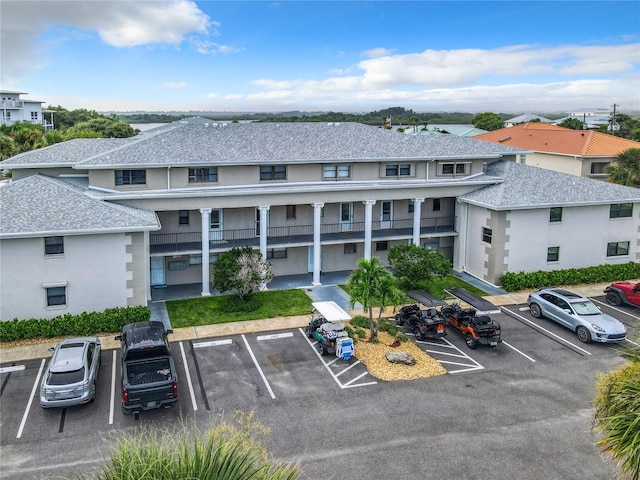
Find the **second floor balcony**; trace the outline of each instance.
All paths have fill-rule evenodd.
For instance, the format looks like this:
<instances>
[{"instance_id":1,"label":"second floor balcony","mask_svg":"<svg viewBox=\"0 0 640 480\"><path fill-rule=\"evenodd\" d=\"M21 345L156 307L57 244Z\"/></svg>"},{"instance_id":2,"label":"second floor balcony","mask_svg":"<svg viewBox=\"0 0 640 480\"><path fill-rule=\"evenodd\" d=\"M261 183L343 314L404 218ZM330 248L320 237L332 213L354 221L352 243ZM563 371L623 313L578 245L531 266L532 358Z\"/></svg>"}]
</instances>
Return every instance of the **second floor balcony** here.
<instances>
[{"instance_id":1,"label":"second floor balcony","mask_svg":"<svg viewBox=\"0 0 640 480\"><path fill-rule=\"evenodd\" d=\"M164 233L150 234L150 254L178 254L202 251L202 232ZM260 243L259 229L252 228L248 229L214 229L209 232L209 251L225 251L235 247L249 246L258 248ZM270 248L293 246L313 245L314 225L291 226L269 227L267 231L267 243ZM320 230L321 244L358 242L365 241L365 222L348 222L348 223L322 224ZM373 240L413 238L413 219L403 219L405 220L373 221L371 235ZM421 220L420 235L455 235L455 216L451 217L427 218Z\"/></svg>"}]
</instances>

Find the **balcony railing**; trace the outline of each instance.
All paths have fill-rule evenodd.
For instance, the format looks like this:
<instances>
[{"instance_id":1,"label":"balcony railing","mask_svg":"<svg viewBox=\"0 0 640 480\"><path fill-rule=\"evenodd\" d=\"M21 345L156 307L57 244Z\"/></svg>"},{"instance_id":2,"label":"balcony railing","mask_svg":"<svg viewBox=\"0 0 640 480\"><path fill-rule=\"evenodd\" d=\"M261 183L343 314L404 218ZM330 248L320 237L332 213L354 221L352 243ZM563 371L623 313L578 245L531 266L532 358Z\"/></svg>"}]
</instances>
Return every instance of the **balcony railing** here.
<instances>
[{"instance_id":1,"label":"balcony railing","mask_svg":"<svg viewBox=\"0 0 640 480\"><path fill-rule=\"evenodd\" d=\"M164 253L171 254L201 251L202 232L188 232L186 233L156 233L150 235L150 248L152 254ZM252 246L259 247L259 231L255 228L248 229L212 230L209 234L210 249L223 251L235 247ZM281 247L294 244L313 244L313 225L299 225L294 226L268 227L268 247ZM320 230L322 243L356 242L364 240L364 222L344 222L335 224L322 224ZM372 222L372 239L412 237L413 233L413 219L378 221ZM421 219L420 230L421 235L440 233L455 234L455 217Z\"/></svg>"}]
</instances>

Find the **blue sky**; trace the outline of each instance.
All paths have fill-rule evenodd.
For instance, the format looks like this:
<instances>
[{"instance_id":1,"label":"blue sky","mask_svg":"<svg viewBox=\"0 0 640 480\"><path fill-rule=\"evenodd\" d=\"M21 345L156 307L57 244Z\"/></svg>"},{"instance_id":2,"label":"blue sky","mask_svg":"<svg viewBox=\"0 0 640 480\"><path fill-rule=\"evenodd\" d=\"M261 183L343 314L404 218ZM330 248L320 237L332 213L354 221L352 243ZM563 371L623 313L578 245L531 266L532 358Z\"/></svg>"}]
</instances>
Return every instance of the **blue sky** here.
<instances>
[{"instance_id":1,"label":"blue sky","mask_svg":"<svg viewBox=\"0 0 640 480\"><path fill-rule=\"evenodd\" d=\"M636 1L385 1L312 1L71 0L1 0L0 88L29 93L23 97L70 109L83 108L101 111L160 111L193 110L248 112L315 111L367 112L397 105L420 112L434 111L563 113L585 109L609 109L615 102L621 112L640 112L640 2Z\"/></svg>"}]
</instances>

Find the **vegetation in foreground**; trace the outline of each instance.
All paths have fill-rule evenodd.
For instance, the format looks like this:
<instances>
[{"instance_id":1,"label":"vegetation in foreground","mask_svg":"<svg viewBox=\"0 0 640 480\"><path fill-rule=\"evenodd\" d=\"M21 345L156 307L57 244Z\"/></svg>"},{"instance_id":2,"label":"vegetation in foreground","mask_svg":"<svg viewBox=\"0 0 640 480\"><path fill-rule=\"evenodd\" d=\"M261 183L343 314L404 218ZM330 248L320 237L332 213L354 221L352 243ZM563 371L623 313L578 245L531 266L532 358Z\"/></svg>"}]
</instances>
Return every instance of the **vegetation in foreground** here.
<instances>
[{"instance_id":1,"label":"vegetation in foreground","mask_svg":"<svg viewBox=\"0 0 640 480\"><path fill-rule=\"evenodd\" d=\"M253 420L253 413L247 414L237 411L234 415L237 424L222 423L205 432L200 432L196 429L189 431L186 427L179 432L160 431L147 428L137 432L117 437L109 453L109 459L96 475L81 474L79 478L83 480L183 480L187 479L210 480L245 480L249 478L259 480L278 480L299 478L297 465L274 461L259 441L258 436L265 436L269 434L269 430Z\"/></svg>"}]
</instances>

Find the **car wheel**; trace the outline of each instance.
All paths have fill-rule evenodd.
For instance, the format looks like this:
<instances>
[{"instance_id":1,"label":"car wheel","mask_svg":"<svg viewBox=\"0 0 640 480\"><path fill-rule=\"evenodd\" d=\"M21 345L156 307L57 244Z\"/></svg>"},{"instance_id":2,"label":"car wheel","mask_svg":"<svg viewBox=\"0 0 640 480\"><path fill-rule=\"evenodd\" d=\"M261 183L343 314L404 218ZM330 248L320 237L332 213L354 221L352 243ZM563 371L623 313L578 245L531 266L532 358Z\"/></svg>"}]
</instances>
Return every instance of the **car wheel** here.
<instances>
[{"instance_id":1,"label":"car wheel","mask_svg":"<svg viewBox=\"0 0 640 480\"><path fill-rule=\"evenodd\" d=\"M470 349L475 349L477 346L477 341L471 334L467 334L465 338L465 341L467 345Z\"/></svg>"},{"instance_id":2,"label":"car wheel","mask_svg":"<svg viewBox=\"0 0 640 480\"><path fill-rule=\"evenodd\" d=\"M539 305L535 303L532 303L530 306L530 312L533 317L537 318L541 318L542 316L541 310Z\"/></svg>"},{"instance_id":3,"label":"car wheel","mask_svg":"<svg viewBox=\"0 0 640 480\"><path fill-rule=\"evenodd\" d=\"M92 404L95 402L96 396L96 390L95 383L94 381L92 388L92 395L90 400L89 403Z\"/></svg>"},{"instance_id":4,"label":"car wheel","mask_svg":"<svg viewBox=\"0 0 640 480\"><path fill-rule=\"evenodd\" d=\"M123 405L122 406L122 410L123 414L128 415L130 415L132 412L132 410L127 408Z\"/></svg>"},{"instance_id":5,"label":"car wheel","mask_svg":"<svg viewBox=\"0 0 640 480\"><path fill-rule=\"evenodd\" d=\"M619 306L623 303L622 300L621 296L616 292L608 292L606 295L606 300L610 305L615 306Z\"/></svg>"},{"instance_id":6,"label":"car wheel","mask_svg":"<svg viewBox=\"0 0 640 480\"><path fill-rule=\"evenodd\" d=\"M395 319L398 326L402 326L404 322L403 321L400 315L396 315Z\"/></svg>"},{"instance_id":7,"label":"car wheel","mask_svg":"<svg viewBox=\"0 0 640 480\"><path fill-rule=\"evenodd\" d=\"M581 326L577 328L576 333L579 340L584 343L590 343L592 340L589 330L582 326Z\"/></svg>"},{"instance_id":8,"label":"car wheel","mask_svg":"<svg viewBox=\"0 0 640 480\"><path fill-rule=\"evenodd\" d=\"M414 330L414 334L416 338L416 340L424 340L425 338L421 331L417 326Z\"/></svg>"},{"instance_id":9,"label":"car wheel","mask_svg":"<svg viewBox=\"0 0 640 480\"><path fill-rule=\"evenodd\" d=\"M324 344L321 341L319 349L322 356L326 356L328 353L328 351Z\"/></svg>"}]
</instances>

